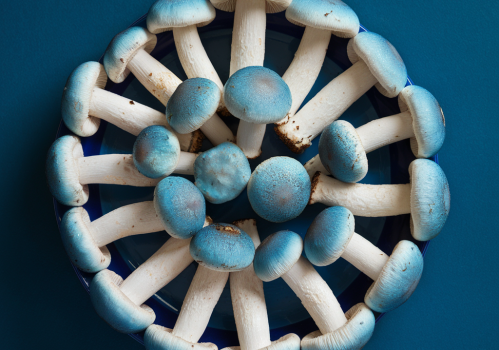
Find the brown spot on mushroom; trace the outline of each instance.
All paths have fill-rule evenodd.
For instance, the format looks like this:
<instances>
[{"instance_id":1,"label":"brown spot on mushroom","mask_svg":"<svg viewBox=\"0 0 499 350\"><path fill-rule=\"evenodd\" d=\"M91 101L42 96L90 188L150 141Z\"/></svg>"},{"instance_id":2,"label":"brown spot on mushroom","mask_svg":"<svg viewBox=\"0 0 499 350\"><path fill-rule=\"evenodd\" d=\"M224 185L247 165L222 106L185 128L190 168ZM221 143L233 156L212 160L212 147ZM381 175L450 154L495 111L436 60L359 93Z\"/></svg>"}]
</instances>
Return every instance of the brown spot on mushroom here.
<instances>
[{"instance_id":1,"label":"brown spot on mushroom","mask_svg":"<svg viewBox=\"0 0 499 350\"><path fill-rule=\"evenodd\" d=\"M120 60L123 64L124 63L124 59L122 58L120 58Z\"/></svg>"},{"instance_id":2,"label":"brown spot on mushroom","mask_svg":"<svg viewBox=\"0 0 499 350\"><path fill-rule=\"evenodd\" d=\"M148 75L151 76L152 76L152 72Z\"/></svg>"},{"instance_id":3,"label":"brown spot on mushroom","mask_svg":"<svg viewBox=\"0 0 499 350\"><path fill-rule=\"evenodd\" d=\"M312 199L314 193L320 181L320 177L321 173L320 171L317 171L314 175L311 181L311 191L308 204L309 205L313 204L314 202Z\"/></svg>"},{"instance_id":4,"label":"brown spot on mushroom","mask_svg":"<svg viewBox=\"0 0 499 350\"><path fill-rule=\"evenodd\" d=\"M131 100L129 101L130 105L135 105L134 101Z\"/></svg>"}]
</instances>

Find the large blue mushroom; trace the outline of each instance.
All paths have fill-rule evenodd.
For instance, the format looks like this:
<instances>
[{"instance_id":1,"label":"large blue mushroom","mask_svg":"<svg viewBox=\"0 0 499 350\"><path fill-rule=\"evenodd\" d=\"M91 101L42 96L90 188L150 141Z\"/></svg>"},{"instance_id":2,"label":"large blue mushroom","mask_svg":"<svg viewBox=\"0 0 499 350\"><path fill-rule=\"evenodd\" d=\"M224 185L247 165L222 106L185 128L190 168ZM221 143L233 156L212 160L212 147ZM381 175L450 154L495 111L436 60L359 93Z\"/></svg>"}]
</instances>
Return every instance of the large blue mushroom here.
<instances>
[{"instance_id":1,"label":"large blue mushroom","mask_svg":"<svg viewBox=\"0 0 499 350\"><path fill-rule=\"evenodd\" d=\"M390 257L366 239L354 232L355 223L353 214L346 208L337 206L328 208L321 212L314 220L308 230L304 242L305 252L308 258L314 265L321 266L329 265L341 257L349 262L374 281L373 285L369 289L365 297L365 303L373 310L379 312L386 312L396 308L408 300L417 287L423 271L423 257L418 247L412 242L405 240L399 242L395 247Z\"/></svg>"},{"instance_id":2,"label":"large blue mushroom","mask_svg":"<svg viewBox=\"0 0 499 350\"><path fill-rule=\"evenodd\" d=\"M300 153L310 146L313 139L319 135L325 127L340 117L347 108L374 86L384 95L388 97L396 97L405 86L407 81L407 73L406 68L400 56L394 47L385 39L379 35L371 32L361 32L349 41L347 50L349 58L353 65L333 80L317 94L293 117L283 124L276 127L275 129L280 138L293 152Z\"/></svg>"},{"instance_id":3,"label":"large blue mushroom","mask_svg":"<svg viewBox=\"0 0 499 350\"><path fill-rule=\"evenodd\" d=\"M354 215L372 217L411 214L411 232L413 237L420 241L426 241L435 238L441 231L449 214L450 206L450 194L448 181L443 171L437 163L427 159L415 159L409 166L410 184L371 185L356 183L345 183L317 172L312 181L312 189L309 204L320 203L330 206L343 206L349 209Z\"/></svg>"},{"instance_id":4,"label":"large blue mushroom","mask_svg":"<svg viewBox=\"0 0 499 350\"><path fill-rule=\"evenodd\" d=\"M295 293L318 327L319 331L311 333L302 342L301 346L311 350L360 349L368 342L374 330L375 320L373 313L365 304L357 304L345 314L329 286L322 278L307 259L302 256L303 242L299 235L290 231L279 231L266 238L256 250L254 262L255 273L264 281L271 281L281 277Z\"/></svg>"}]
</instances>

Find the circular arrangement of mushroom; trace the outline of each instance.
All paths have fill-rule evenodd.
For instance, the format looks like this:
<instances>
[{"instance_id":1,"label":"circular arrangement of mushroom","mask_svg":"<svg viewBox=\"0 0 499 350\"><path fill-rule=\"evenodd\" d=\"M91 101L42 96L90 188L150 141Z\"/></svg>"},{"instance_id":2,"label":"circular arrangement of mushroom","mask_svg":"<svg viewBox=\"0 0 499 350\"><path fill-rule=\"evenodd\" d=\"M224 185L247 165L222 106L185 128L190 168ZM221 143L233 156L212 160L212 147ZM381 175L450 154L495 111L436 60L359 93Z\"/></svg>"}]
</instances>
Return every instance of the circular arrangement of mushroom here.
<instances>
[{"instance_id":1,"label":"circular arrangement of mushroom","mask_svg":"<svg viewBox=\"0 0 499 350\"><path fill-rule=\"evenodd\" d=\"M97 313L116 330L127 333L143 332L146 349L218 349L214 343L199 343L228 280L239 344L225 349L361 349L369 340L375 328L375 312L387 312L403 304L415 291L423 271L423 256L415 241L433 240L443 228L450 209L450 189L442 168L429 158L438 152L445 138L445 120L439 104L429 91L407 83L407 70L397 50L379 34L359 30L359 21L354 11L340 0L158 0L152 5L147 18L147 28L132 27L115 36L104 54L103 63L87 62L76 68L67 81L61 105L64 123L74 135L61 136L50 148L46 163L49 188L57 201L69 207L60 222L62 241L72 263L82 271L95 274L90 285L90 296ZM279 339L271 339L263 284L280 278L292 289L316 324L316 330L300 339L295 333L286 334ZM307 206L319 202L329 207L319 213L303 235L288 229L277 230L261 242L255 217L228 223L211 221L206 203L223 204L245 194L255 214L273 226L299 217ZM282 77L263 66L265 54L266 14L284 11L289 22L306 28L293 61ZM410 183L375 185L359 183L368 173L367 153L407 138L416 159L409 166ZM164 230L171 236L161 248L125 278L108 269L112 257L106 245L125 237ZM202 44L197 29L214 21L216 9L235 13L229 78L224 86ZM362 301L345 311L315 266L331 265L341 257L374 281ZM89 200L89 184L111 184L155 187L153 200L123 206L93 221L83 206ZM372 217L410 214L411 240L400 240L389 255L355 231L354 215ZM199 264L172 330L155 323L156 314L145 302L195 261ZM356 128L340 118L346 109L374 86L385 96L398 99L400 112ZM131 154L84 156L81 137L90 137L97 132L102 119L137 137ZM347 53L352 66L329 83L307 103L300 108L319 75L332 35L348 39ZM303 152L319 134L319 154L305 164L286 156L271 157L252 167L249 160L259 160L268 123L275 124L276 135L295 153ZM130 73L166 107L162 112L105 90L107 79L120 84ZM155 34L171 30L180 62L189 79L182 81L150 54L158 42ZM236 136L217 113L240 119ZM198 154L204 136L214 146ZM193 182L181 175L194 175Z\"/></svg>"}]
</instances>

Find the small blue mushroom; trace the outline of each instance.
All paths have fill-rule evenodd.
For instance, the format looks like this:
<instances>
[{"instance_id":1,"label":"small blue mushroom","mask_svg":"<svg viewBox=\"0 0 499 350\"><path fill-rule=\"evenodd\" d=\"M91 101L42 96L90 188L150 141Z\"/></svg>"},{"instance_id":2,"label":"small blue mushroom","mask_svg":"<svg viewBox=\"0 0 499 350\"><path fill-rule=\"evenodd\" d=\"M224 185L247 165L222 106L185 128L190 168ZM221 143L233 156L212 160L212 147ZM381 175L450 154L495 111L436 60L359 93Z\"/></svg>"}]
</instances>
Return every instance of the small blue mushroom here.
<instances>
[{"instance_id":1,"label":"small blue mushroom","mask_svg":"<svg viewBox=\"0 0 499 350\"><path fill-rule=\"evenodd\" d=\"M91 300L98 315L102 318L116 330L123 333L136 333L144 330L155 321L155 313L151 308L144 304L139 306L132 302L120 289L123 279L111 270L102 270L94 276L90 285L90 294Z\"/></svg>"},{"instance_id":2,"label":"small blue mushroom","mask_svg":"<svg viewBox=\"0 0 499 350\"><path fill-rule=\"evenodd\" d=\"M100 119L89 115L90 105L93 89L96 88L103 89L107 81L107 76L102 65L97 62L86 62L77 67L72 73L68 79L65 86L62 98L61 111L64 122L72 132L80 136L85 137L91 136L98 130L100 123Z\"/></svg>"},{"instance_id":3,"label":"small blue mushroom","mask_svg":"<svg viewBox=\"0 0 499 350\"><path fill-rule=\"evenodd\" d=\"M204 197L197 187L191 182L183 178L171 176L160 181L155 189L154 196L154 206L158 215L161 219L166 230L171 236L181 239L186 239L191 237L201 230L205 221L206 213L206 206Z\"/></svg>"},{"instance_id":4,"label":"small blue mushroom","mask_svg":"<svg viewBox=\"0 0 499 350\"><path fill-rule=\"evenodd\" d=\"M130 72L127 66L139 50L143 50L149 54L154 48L156 46L157 40L156 36L152 34L144 28L138 26L129 28L115 36L107 48L104 55L103 62L105 70L108 76L113 82L118 83L123 82Z\"/></svg>"},{"instance_id":5,"label":"small blue mushroom","mask_svg":"<svg viewBox=\"0 0 499 350\"><path fill-rule=\"evenodd\" d=\"M146 128L138 135L133 147L133 160L136 167L142 174L150 178L158 178L167 176L175 170L179 161L181 152L178 138L169 130L163 126L154 125Z\"/></svg>"},{"instance_id":6,"label":"small blue mushroom","mask_svg":"<svg viewBox=\"0 0 499 350\"><path fill-rule=\"evenodd\" d=\"M239 271L245 268L251 264L253 260L255 252L255 248L252 240L246 233L239 228L233 225L220 223L221 224L213 224L205 227L196 234L192 239L190 245L190 252L195 261L201 265L214 270L225 271Z\"/></svg>"},{"instance_id":7,"label":"small blue mushroom","mask_svg":"<svg viewBox=\"0 0 499 350\"><path fill-rule=\"evenodd\" d=\"M267 220L273 222L283 222L288 221L300 215L306 206L310 195L311 183L308 175L302 164L293 158L285 157L273 157L261 163L253 172L248 183L248 198L253 209L258 215Z\"/></svg>"}]
</instances>

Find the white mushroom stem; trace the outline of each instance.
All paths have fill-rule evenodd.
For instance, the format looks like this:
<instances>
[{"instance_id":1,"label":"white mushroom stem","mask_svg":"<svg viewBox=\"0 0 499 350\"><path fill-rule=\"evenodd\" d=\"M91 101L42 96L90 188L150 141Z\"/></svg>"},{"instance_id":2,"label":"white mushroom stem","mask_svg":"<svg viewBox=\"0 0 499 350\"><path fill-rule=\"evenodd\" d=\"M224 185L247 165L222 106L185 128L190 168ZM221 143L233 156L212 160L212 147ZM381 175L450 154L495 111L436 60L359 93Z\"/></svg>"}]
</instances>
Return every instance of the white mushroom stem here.
<instances>
[{"instance_id":1,"label":"white mushroom stem","mask_svg":"<svg viewBox=\"0 0 499 350\"><path fill-rule=\"evenodd\" d=\"M199 265L186 295L176 323L173 329L172 334L189 342L197 343L208 325L209 320L214 309L221 295L229 277L229 272L225 272L215 271Z\"/></svg>"},{"instance_id":2,"label":"white mushroom stem","mask_svg":"<svg viewBox=\"0 0 499 350\"><path fill-rule=\"evenodd\" d=\"M344 251L342 257L373 280L377 280L382 270L390 257L366 239L356 233L354 233L350 241Z\"/></svg>"},{"instance_id":3,"label":"white mushroom stem","mask_svg":"<svg viewBox=\"0 0 499 350\"><path fill-rule=\"evenodd\" d=\"M87 226L97 246L101 247L124 237L141 234L162 231L164 230L162 222L159 218L154 207L153 201L146 201L127 205L116 209L92 222Z\"/></svg>"},{"instance_id":4,"label":"white mushroom stem","mask_svg":"<svg viewBox=\"0 0 499 350\"><path fill-rule=\"evenodd\" d=\"M347 319L331 289L314 268L311 263L302 256L288 272L282 276L284 280L295 293L298 297L315 322L322 334L326 334L332 332L347 323Z\"/></svg>"},{"instance_id":5,"label":"white mushroom stem","mask_svg":"<svg viewBox=\"0 0 499 350\"><path fill-rule=\"evenodd\" d=\"M127 277L120 286L121 291L133 302L137 305L141 305L158 291L165 286L182 272L193 260L189 250L190 239L181 240L172 237L154 254ZM207 219L204 226L211 224Z\"/></svg>"},{"instance_id":6,"label":"white mushroom stem","mask_svg":"<svg viewBox=\"0 0 499 350\"><path fill-rule=\"evenodd\" d=\"M78 158L78 167L80 183L83 185L88 184L108 184L127 185L141 187L149 187L156 186L159 181L164 177L156 179L149 178L141 174L134 165L133 159L133 155L129 154L109 154L96 156L82 157ZM181 152L178 163L173 173L177 174L194 175L194 162L198 155L186 152Z\"/></svg>"},{"instance_id":7,"label":"white mushroom stem","mask_svg":"<svg viewBox=\"0 0 499 350\"><path fill-rule=\"evenodd\" d=\"M147 90L152 94L164 105L165 105L178 86L182 81L162 64L141 48L136 53L134 57L128 63L127 67Z\"/></svg>"},{"instance_id":8,"label":"white mushroom stem","mask_svg":"<svg viewBox=\"0 0 499 350\"><path fill-rule=\"evenodd\" d=\"M289 87L292 95L292 105L287 117L275 124L280 125L284 123L295 114L303 102L313 86L320 72L324 61L331 36L331 31L327 30L319 29L307 26L305 30L298 49L295 54L294 58L290 65L282 77Z\"/></svg>"},{"instance_id":9,"label":"white mushroom stem","mask_svg":"<svg viewBox=\"0 0 499 350\"><path fill-rule=\"evenodd\" d=\"M232 132L228 127L222 120L216 112L212 117L205 122L200 128L203 133L214 146L216 146L224 142L234 142L234 136Z\"/></svg>"},{"instance_id":10,"label":"white mushroom stem","mask_svg":"<svg viewBox=\"0 0 499 350\"><path fill-rule=\"evenodd\" d=\"M257 158L261 153L261 147L265 134L267 124L256 124L250 123L240 120L237 133L237 144L241 149L248 159L252 159Z\"/></svg>"},{"instance_id":11,"label":"white mushroom stem","mask_svg":"<svg viewBox=\"0 0 499 350\"><path fill-rule=\"evenodd\" d=\"M392 216L410 213L411 209L410 202L411 184L371 185L356 183L345 183L322 174L314 176L311 195L309 204L320 203L330 206L343 206L347 208L355 215L367 217Z\"/></svg>"},{"instance_id":12,"label":"white mushroom stem","mask_svg":"<svg viewBox=\"0 0 499 350\"><path fill-rule=\"evenodd\" d=\"M195 78L200 77L209 79L218 85L221 91L223 92L223 85L208 56L201 42L196 24L190 26L173 28L174 39L179 58L183 68L188 78Z\"/></svg>"},{"instance_id":13,"label":"white mushroom stem","mask_svg":"<svg viewBox=\"0 0 499 350\"><path fill-rule=\"evenodd\" d=\"M133 162L133 156L130 154L110 154L85 157L78 158L78 162L79 180L82 185L98 183L99 184L111 184L137 186L142 187L155 186L162 179L152 179L143 175L138 171Z\"/></svg>"},{"instance_id":14,"label":"white mushroom stem","mask_svg":"<svg viewBox=\"0 0 499 350\"><path fill-rule=\"evenodd\" d=\"M398 114L374 120L356 129L357 133L361 140L363 146L366 153L368 153L387 145L406 139L410 138L415 136L413 127L411 113L407 111Z\"/></svg>"},{"instance_id":15,"label":"white mushroom stem","mask_svg":"<svg viewBox=\"0 0 499 350\"><path fill-rule=\"evenodd\" d=\"M231 296L238 337L241 350L255 350L265 348L271 344L269 324L263 286L263 282L257 277L254 271L253 264L252 264L244 270L230 273L230 286ZM254 220L243 220L235 224L251 237L256 249L260 244L260 239L256 228L256 224Z\"/></svg>"},{"instance_id":16,"label":"white mushroom stem","mask_svg":"<svg viewBox=\"0 0 499 350\"><path fill-rule=\"evenodd\" d=\"M328 125L340 117L347 108L378 82L364 62L360 60L329 83L297 113L285 124L278 126L278 132L288 138L291 143L296 143L294 147L302 150L310 145L311 141Z\"/></svg>"},{"instance_id":17,"label":"white mushroom stem","mask_svg":"<svg viewBox=\"0 0 499 350\"><path fill-rule=\"evenodd\" d=\"M415 137L412 122L412 118L410 112L406 111L398 114L374 120L356 129L358 135L366 153L368 153L387 145L410 138ZM311 179L317 171L319 171L324 174L330 174L322 164L319 155L316 155L304 165Z\"/></svg>"},{"instance_id":18,"label":"white mushroom stem","mask_svg":"<svg viewBox=\"0 0 499 350\"><path fill-rule=\"evenodd\" d=\"M250 66L263 66L265 50L266 14L266 0L245 0L236 2L234 18L231 52L230 71L230 75L243 68Z\"/></svg>"},{"instance_id":19,"label":"white mushroom stem","mask_svg":"<svg viewBox=\"0 0 499 350\"><path fill-rule=\"evenodd\" d=\"M318 154L317 154L304 165L304 167L309 175L310 179L311 177L312 179L316 172L320 171L321 173L325 174L329 174L329 173L323 165Z\"/></svg>"},{"instance_id":20,"label":"white mushroom stem","mask_svg":"<svg viewBox=\"0 0 499 350\"><path fill-rule=\"evenodd\" d=\"M102 119L136 136L145 128L152 125L162 125L167 127L171 130L167 122L165 114L155 110L149 107L121 96L96 87L93 90L90 105L89 116L96 117ZM200 141L192 139L200 137L194 133L183 134L175 133L183 151L188 151L193 143Z\"/></svg>"}]
</instances>

